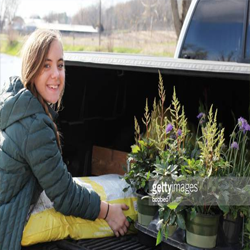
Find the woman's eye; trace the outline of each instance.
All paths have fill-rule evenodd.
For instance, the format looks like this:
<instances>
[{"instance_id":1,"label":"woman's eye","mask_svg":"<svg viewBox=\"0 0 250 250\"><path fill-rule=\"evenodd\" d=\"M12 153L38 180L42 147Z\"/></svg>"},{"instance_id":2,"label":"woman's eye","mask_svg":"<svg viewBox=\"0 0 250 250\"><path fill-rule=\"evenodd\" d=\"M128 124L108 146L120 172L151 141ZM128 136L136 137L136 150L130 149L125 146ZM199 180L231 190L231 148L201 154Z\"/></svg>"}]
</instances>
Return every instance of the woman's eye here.
<instances>
[{"instance_id":1,"label":"woman's eye","mask_svg":"<svg viewBox=\"0 0 250 250\"><path fill-rule=\"evenodd\" d=\"M64 64L59 64L58 67L60 68L64 68Z\"/></svg>"},{"instance_id":2,"label":"woman's eye","mask_svg":"<svg viewBox=\"0 0 250 250\"><path fill-rule=\"evenodd\" d=\"M44 67L45 68L49 68L51 66L49 64L45 64Z\"/></svg>"}]
</instances>

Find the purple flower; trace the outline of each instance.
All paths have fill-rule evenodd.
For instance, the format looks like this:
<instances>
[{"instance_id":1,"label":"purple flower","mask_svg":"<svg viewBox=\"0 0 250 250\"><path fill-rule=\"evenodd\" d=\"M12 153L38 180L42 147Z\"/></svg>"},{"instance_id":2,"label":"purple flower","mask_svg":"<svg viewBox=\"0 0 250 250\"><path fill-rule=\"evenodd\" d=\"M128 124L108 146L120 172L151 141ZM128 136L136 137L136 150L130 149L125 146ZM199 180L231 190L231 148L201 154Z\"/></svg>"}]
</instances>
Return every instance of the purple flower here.
<instances>
[{"instance_id":1,"label":"purple flower","mask_svg":"<svg viewBox=\"0 0 250 250\"><path fill-rule=\"evenodd\" d=\"M245 119L241 117L238 119L238 122L241 130L242 129L246 126L244 125L247 125L248 124L246 120L247 119Z\"/></svg>"},{"instance_id":2,"label":"purple flower","mask_svg":"<svg viewBox=\"0 0 250 250\"><path fill-rule=\"evenodd\" d=\"M172 124L168 124L166 128L166 133L170 132L173 128Z\"/></svg>"},{"instance_id":3,"label":"purple flower","mask_svg":"<svg viewBox=\"0 0 250 250\"><path fill-rule=\"evenodd\" d=\"M246 131L250 131L250 126L247 121L247 120L241 117L238 119L239 129L242 130L243 130L244 134Z\"/></svg>"},{"instance_id":4,"label":"purple flower","mask_svg":"<svg viewBox=\"0 0 250 250\"><path fill-rule=\"evenodd\" d=\"M180 130L179 128L177 132L178 136L181 136L182 132L181 128Z\"/></svg>"},{"instance_id":5,"label":"purple flower","mask_svg":"<svg viewBox=\"0 0 250 250\"><path fill-rule=\"evenodd\" d=\"M201 112L201 113L198 114L197 117L199 119L205 116L205 114Z\"/></svg>"},{"instance_id":6,"label":"purple flower","mask_svg":"<svg viewBox=\"0 0 250 250\"><path fill-rule=\"evenodd\" d=\"M237 142L233 142L231 145L231 148L234 149L239 149L239 146Z\"/></svg>"}]
</instances>

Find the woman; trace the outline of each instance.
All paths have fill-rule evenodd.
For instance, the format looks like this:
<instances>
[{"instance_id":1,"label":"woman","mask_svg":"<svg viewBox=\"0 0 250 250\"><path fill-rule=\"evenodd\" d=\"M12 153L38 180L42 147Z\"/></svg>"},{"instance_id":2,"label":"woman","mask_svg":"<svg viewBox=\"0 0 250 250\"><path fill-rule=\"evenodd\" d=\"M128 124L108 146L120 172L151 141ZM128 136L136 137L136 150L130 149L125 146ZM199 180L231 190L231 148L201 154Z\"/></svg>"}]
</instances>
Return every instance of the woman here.
<instances>
[{"instance_id":1,"label":"woman","mask_svg":"<svg viewBox=\"0 0 250 250\"><path fill-rule=\"evenodd\" d=\"M10 250L21 249L21 243L22 234L31 205L35 203L43 189L54 204L55 209L65 215L71 215L91 220L98 218L105 219L117 237L126 234L129 224L122 211L129 208L124 204L109 204L100 200L99 195L76 184L73 180L62 160L60 139L56 124L53 121L57 113L50 107L55 106L59 109L65 85L65 73L63 57L63 50L60 36L57 32L46 30L36 30L28 39L23 49L22 64L22 82L18 77L13 77L3 90L0 96L0 250Z\"/></svg>"}]
</instances>

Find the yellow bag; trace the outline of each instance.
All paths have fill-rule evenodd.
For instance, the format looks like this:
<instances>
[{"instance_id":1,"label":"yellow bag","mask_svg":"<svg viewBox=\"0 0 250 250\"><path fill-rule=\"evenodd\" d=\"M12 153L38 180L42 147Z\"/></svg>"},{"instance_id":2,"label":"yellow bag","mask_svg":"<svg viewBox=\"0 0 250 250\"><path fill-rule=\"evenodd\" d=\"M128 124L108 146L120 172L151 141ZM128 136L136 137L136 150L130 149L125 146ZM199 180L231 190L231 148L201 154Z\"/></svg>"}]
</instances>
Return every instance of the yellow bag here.
<instances>
[{"instance_id":1,"label":"yellow bag","mask_svg":"<svg viewBox=\"0 0 250 250\"><path fill-rule=\"evenodd\" d=\"M39 200L32 211L31 215L24 229L21 245L26 246L39 243L59 240L64 239L69 237L76 240L91 238L98 238L111 236L115 235L106 221L102 219L98 219L94 221L87 220L71 216L66 216L54 210L53 204L46 195L44 191L40 196ZM124 203L129 206L129 210L124 211L125 216L130 217L133 221L137 220L136 198L133 194L131 189L124 193L122 190L128 185L121 179L119 175L111 174L95 177L74 178L75 182L97 192L100 196L101 200L108 201L110 204L115 203ZM134 232L133 228L129 233Z\"/></svg>"}]
</instances>

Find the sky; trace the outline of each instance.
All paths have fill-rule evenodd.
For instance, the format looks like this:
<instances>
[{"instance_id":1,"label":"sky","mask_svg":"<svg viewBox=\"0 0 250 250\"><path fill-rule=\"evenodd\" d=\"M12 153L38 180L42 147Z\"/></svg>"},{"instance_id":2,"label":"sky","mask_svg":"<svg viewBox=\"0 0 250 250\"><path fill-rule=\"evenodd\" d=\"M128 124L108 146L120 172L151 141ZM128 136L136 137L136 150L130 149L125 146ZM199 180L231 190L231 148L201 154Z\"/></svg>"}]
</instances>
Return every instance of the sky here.
<instances>
[{"instance_id":1,"label":"sky","mask_svg":"<svg viewBox=\"0 0 250 250\"><path fill-rule=\"evenodd\" d=\"M40 16L41 18L51 12L59 13L66 12L68 16L71 16L77 13L81 8L93 5L97 5L99 2L99 0L20 0L20 2L16 15L25 18L29 18L30 16L35 14ZM102 0L102 5L108 7L117 4L117 3L129 1L130 0Z\"/></svg>"}]
</instances>

